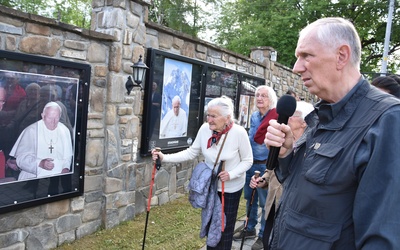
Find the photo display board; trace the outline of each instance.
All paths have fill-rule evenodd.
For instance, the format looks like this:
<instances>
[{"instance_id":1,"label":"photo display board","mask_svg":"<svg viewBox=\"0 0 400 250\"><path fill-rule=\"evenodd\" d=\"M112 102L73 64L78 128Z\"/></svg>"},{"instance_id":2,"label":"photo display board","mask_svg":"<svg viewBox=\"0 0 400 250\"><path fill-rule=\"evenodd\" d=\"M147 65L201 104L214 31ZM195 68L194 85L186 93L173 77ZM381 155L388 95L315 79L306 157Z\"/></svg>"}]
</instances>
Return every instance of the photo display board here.
<instances>
[{"instance_id":1,"label":"photo display board","mask_svg":"<svg viewBox=\"0 0 400 250\"><path fill-rule=\"evenodd\" d=\"M86 138L87 110L91 69L90 65L31 55L0 50L0 196L0 213L81 195L83 191Z\"/></svg>"},{"instance_id":2,"label":"photo display board","mask_svg":"<svg viewBox=\"0 0 400 250\"><path fill-rule=\"evenodd\" d=\"M240 124L246 128L249 126L248 121L240 123L240 119L249 119L240 111L246 109L250 113L254 102L254 92L256 87L265 83L264 79L256 77L201 61L151 48L147 52L147 59L146 63L149 68L146 78L144 98L144 110L142 128L141 156L148 156L153 148L160 147L163 152L170 153L179 151L188 147L192 144L200 127L206 120L207 104L212 99L224 95L229 97L233 100L235 109L235 116Z\"/></svg>"}]
</instances>

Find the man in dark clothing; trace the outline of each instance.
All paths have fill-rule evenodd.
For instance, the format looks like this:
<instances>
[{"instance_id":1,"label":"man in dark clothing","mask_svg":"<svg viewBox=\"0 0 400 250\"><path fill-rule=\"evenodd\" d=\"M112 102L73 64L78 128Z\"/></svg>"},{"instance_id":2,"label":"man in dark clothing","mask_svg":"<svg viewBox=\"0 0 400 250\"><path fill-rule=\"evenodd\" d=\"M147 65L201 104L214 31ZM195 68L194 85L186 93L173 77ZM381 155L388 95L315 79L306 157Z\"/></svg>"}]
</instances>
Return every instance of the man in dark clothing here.
<instances>
[{"instance_id":1,"label":"man in dark clothing","mask_svg":"<svg viewBox=\"0 0 400 250\"><path fill-rule=\"evenodd\" d=\"M308 128L304 134L304 142L293 147L294 136L289 126L271 121L266 137L265 143L269 146L280 147L279 166L275 171L279 181L283 183L284 192L276 215L273 231L269 243L271 249L400 249L400 239L397 230L400 226L400 196L396 194L400 188L400 158L397 151L400 146L400 131L398 127L400 120L400 101L370 85L361 75L359 69L361 54L361 45L359 37L353 25L348 21L341 18L323 18L314 22L301 31L295 54L297 58L293 71L300 74L304 84L312 94L317 95L321 100L316 106L316 110L306 117Z\"/></svg>"}]
</instances>

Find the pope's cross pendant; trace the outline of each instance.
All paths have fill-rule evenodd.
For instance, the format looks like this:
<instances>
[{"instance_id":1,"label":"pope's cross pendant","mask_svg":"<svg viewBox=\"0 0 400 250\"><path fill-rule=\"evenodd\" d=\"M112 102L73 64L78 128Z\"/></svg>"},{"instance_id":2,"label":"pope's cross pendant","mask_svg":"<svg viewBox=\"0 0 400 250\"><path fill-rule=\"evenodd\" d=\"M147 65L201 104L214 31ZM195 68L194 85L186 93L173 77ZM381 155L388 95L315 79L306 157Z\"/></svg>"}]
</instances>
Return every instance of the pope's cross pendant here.
<instances>
[{"instance_id":1,"label":"pope's cross pendant","mask_svg":"<svg viewBox=\"0 0 400 250\"><path fill-rule=\"evenodd\" d=\"M51 155L54 148L52 145L52 140L50 140L50 146L48 147L50 151Z\"/></svg>"}]
</instances>

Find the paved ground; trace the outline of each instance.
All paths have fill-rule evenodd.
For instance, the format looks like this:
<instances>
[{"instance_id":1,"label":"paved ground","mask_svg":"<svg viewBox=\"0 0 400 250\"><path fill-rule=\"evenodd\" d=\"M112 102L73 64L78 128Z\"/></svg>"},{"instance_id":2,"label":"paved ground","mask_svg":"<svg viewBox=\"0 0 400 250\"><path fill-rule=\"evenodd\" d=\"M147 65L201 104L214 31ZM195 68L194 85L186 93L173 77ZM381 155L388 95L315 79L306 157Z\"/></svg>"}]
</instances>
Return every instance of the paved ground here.
<instances>
[{"instance_id":1,"label":"paved ground","mask_svg":"<svg viewBox=\"0 0 400 250\"><path fill-rule=\"evenodd\" d=\"M243 244L243 250L251 250L251 247L257 239L257 237L253 239L246 239ZM242 217L237 220L235 227L235 231L240 230L243 228L244 220L245 222L246 217ZM241 245L241 241L233 241L231 250L239 250ZM260 227L260 224L259 222L256 226L257 233L257 235ZM205 250L207 249L206 246L204 246L199 250ZM261 215L261 209L259 209L259 218ZM260 222L260 217L259 220Z\"/></svg>"}]
</instances>

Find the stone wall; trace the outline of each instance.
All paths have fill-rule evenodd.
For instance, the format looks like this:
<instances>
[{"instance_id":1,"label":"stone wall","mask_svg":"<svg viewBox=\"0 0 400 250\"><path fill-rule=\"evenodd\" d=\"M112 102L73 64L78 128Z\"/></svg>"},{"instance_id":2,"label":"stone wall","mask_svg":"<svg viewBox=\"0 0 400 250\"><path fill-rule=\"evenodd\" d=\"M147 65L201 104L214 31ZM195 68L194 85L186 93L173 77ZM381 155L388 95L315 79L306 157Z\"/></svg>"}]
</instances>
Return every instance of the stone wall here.
<instances>
[{"instance_id":1,"label":"stone wall","mask_svg":"<svg viewBox=\"0 0 400 250\"><path fill-rule=\"evenodd\" d=\"M70 242L92 233L101 228L111 228L145 211L151 178L152 164L150 157L141 158L139 153L143 104L143 91L135 90L128 96L124 86L127 78L132 72L131 64L137 61L140 55L146 56L146 49L152 47L264 78L267 84L275 88L279 96L285 93L289 88L293 88L306 100L310 101L312 97L308 96L297 75L291 73L290 69L270 60L271 47L254 48L249 58L229 51L179 32L148 22L148 6L150 1L110 0L93 0L93 8L91 30L85 30L50 19L0 7L0 49L55 58L70 61L87 63L92 66L87 127L84 196L77 197L0 215L0 248L17 249L50 249L66 242ZM152 205L162 205L184 194L191 172L200 158L194 161L177 164L164 164L156 174Z\"/></svg>"}]
</instances>

